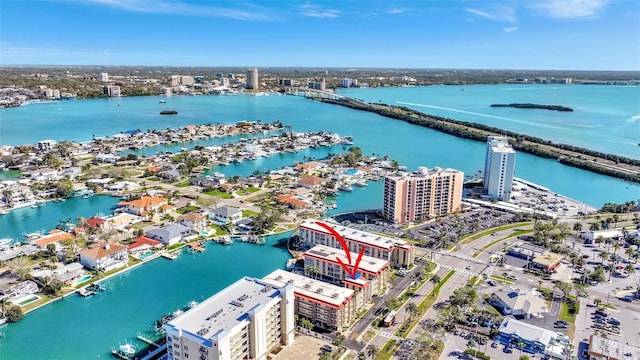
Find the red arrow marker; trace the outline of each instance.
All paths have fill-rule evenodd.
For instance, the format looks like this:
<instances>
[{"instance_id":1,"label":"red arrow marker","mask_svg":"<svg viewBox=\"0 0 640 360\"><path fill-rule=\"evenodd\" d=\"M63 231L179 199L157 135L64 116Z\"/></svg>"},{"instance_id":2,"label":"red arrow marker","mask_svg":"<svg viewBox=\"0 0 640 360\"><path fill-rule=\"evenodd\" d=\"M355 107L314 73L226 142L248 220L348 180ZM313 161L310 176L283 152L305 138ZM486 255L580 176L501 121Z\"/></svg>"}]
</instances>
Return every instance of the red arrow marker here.
<instances>
[{"instance_id":1,"label":"red arrow marker","mask_svg":"<svg viewBox=\"0 0 640 360\"><path fill-rule=\"evenodd\" d=\"M330 226L324 223L318 222L314 222L318 225L324 228L330 232L340 243L344 250L349 264L344 264L341 259L337 258L337 260L343 269L348 273L351 278L356 279L358 267L365 250L365 247L363 246L360 251L357 259L355 265L353 265L353 269L348 269L352 264L350 252L343 237L334 229Z\"/></svg>"}]
</instances>

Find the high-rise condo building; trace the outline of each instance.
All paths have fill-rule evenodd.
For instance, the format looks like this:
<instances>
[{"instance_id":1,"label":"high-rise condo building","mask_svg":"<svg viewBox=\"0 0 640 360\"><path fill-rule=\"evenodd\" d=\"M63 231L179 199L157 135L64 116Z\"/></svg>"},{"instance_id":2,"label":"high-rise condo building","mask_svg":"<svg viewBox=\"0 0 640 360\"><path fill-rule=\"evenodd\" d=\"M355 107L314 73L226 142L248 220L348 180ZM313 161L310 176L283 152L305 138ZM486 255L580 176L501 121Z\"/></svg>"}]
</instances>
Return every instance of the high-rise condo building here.
<instances>
[{"instance_id":1,"label":"high-rise condo building","mask_svg":"<svg viewBox=\"0 0 640 360\"><path fill-rule=\"evenodd\" d=\"M515 151L509 143L507 137L493 136L488 136L483 181L484 188L487 194L493 199L505 201L509 201L511 197L512 186L515 164Z\"/></svg>"},{"instance_id":2,"label":"high-rise condo building","mask_svg":"<svg viewBox=\"0 0 640 360\"><path fill-rule=\"evenodd\" d=\"M395 223L401 223L421 221L437 216L441 216L459 211L461 204L464 175L461 171L450 169L420 167L415 173L385 176L384 181L383 206L382 213L383 217Z\"/></svg>"},{"instance_id":3,"label":"high-rise condo building","mask_svg":"<svg viewBox=\"0 0 640 360\"><path fill-rule=\"evenodd\" d=\"M254 69L249 69L246 74L246 88L249 89L257 89L259 88L258 69L256 68L252 68Z\"/></svg>"},{"instance_id":4,"label":"high-rise condo building","mask_svg":"<svg viewBox=\"0 0 640 360\"><path fill-rule=\"evenodd\" d=\"M247 359L266 360L270 352L280 346L294 343L294 287L290 284L278 286L256 279L246 277L237 281L195 307L164 325L166 332L168 360L191 360L196 359L219 360L236 360Z\"/></svg>"},{"instance_id":5,"label":"high-rise condo building","mask_svg":"<svg viewBox=\"0 0 640 360\"><path fill-rule=\"evenodd\" d=\"M103 82L108 82L109 80L109 76L107 72L101 72L99 75L99 80Z\"/></svg>"}]
</instances>

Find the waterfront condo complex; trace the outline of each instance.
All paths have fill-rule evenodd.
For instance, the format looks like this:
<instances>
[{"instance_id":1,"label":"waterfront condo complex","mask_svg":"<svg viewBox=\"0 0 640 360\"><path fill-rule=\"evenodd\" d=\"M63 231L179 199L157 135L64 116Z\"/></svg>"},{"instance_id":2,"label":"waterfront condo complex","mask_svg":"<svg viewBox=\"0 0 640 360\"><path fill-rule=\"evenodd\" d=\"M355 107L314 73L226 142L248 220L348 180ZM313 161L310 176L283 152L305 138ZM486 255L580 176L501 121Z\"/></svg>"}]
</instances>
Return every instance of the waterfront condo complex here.
<instances>
[{"instance_id":1,"label":"waterfront condo complex","mask_svg":"<svg viewBox=\"0 0 640 360\"><path fill-rule=\"evenodd\" d=\"M310 247L318 244L340 249L343 247L332 233L320 224L331 226L336 232L342 236L350 252L358 254L363 247L365 248L364 255L371 257L388 261L396 268L407 268L413 265L415 257L415 248L405 240L397 239L350 228L340 225L321 221L309 220L305 220L299 226L299 233L301 245Z\"/></svg>"},{"instance_id":2,"label":"waterfront condo complex","mask_svg":"<svg viewBox=\"0 0 640 360\"><path fill-rule=\"evenodd\" d=\"M511 193L515 163L515 151L509 143L507 137L495 136L488 136L483 180L484 188L490 198L503 201L509 201L511 198Z\"/></svg>"},{"instance_id":3,"label":"waterfront condo complex","mask_svg":"<svg viewBox=\"0 0 640 360\"><path fill-rule=\"evenodd\" d=\"M303 316L315 324L324 328L334 330L349 326L356 319L357 313L360 309L356 307L357 303L354 299L354 291L348 288L335 285L291 272L278 269L263 278L264 281L279 287L290 284L294 287L295 303L295 313L299 316Z\"/></svg>"},{"instance_id":4,"label":"waterfront condo complex","mask_svg":"<svg viewBox=\"0 0 640 360\"><path fill-rule=\"evenodd\" d=\"M294 290L292 285L288 284L277 286L258 279L244 277L165 325L168 360L189 359L215 360L224 359L234 360L239 359L250 359L265 360L269 352L281 346L293 343L294 339Z\"/></svg>"},{"instance_id":5,"label":"waterfront condo complex","mask_svg":"<svg viewBox=\"0 0 640 360\"><path fill-rule=\"evenodd\" d=\"M432 169L421 167L417 171L410 174L389 175L384 177L384 187L382 216L395 223L402 223L423 221L436 216L442 216L459 211L461 204L464 176L463 172L448 168L444 169L436 167Z\"/></svg>"}]
</instances>

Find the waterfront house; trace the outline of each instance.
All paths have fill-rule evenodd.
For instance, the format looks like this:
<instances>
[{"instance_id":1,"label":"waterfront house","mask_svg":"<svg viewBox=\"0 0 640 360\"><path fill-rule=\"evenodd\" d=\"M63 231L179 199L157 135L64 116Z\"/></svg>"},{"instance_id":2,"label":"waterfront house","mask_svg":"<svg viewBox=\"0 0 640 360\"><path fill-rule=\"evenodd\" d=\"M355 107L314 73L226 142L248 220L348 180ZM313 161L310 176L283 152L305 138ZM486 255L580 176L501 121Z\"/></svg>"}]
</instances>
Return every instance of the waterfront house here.
<instances>
[{"instance_id":1,"label":"waterfront house","mask_svg":"<svg viewBox=\"0 0 640 360\"><path fill-rule=\"evenodd\" d=\"M143 253L147 251L159 248L163 246L163 243L157 240L152 239L144 236L139 237L135 238L133 243L132 243L127 246L129 253L133 255Z\"/></svg>"},{"instance_id":2,"label":"waterfront house","mask_svg":"<svg viewBox=\"0 0 640 360\"><path fill-rule=\"evenodd\" d=\"M207 226L207 218L200 213L195 212L191 212L181 216L176 219L182 225L197 231L205 230Z\"/></svg>"},{"instance_id":3,"label":"waterfront house","mask_svg":"<svg viewBox=\"0 0 640 360\"><path fill-rule=\"evenodd\" d=\"M68 177L72 179L74 179L82 173L82 171L80 167L74 166L70 166L72 167L68 167L63 170L62 171L62 177Z\"/></svg>"},{"instance_id":4,"label":"waterfront house","mask_svg":"<svg viewBox=\"0 0 640 360\"><path fill-rule=\"evenodd\" d=\"M120 213L109 217L105 219L104 227L110 229L122 230L126 230L132 225L136 223L144 221L143 217L127 213Z\"/></svg>"},{"instance_id":5,"label":"waterfront house","mask_svg":"<svg viewBox=\"0 0 640 360\"><path fill-rule=\"evenodd\" d=\"M4 299L8 299L10 300L19 298L28 295L36 293L38 291L38 287L36 283L30 280L20 281L17 276L13 274L9 271L5 271L0 277L0 300Z\"/></svg>"},{"instance_id":6,"label":"waterfront house","mask_svg":"<svg viewBox=\"0 0 640 360\"><path fill-rule=\"evenodd\" d=\"M69 240L74 238L70 233L57 229L53 229L48 234L41 237L34 241L33 242L38 248L42 249L46 248L48 244L54 244L59 249L59 243L64 240Z\"/></svg>"},{"instance_id":7,"label":"waterfront house","mask_svg":"<svg viewBox=\"0 0 640 360\"><path fill-rule=\"evenodd\" d=\"M238 208L226 206L221 206L213 209L209 209L210 218L214 221L218 223L226 224L231 223L235 223L243 218L242 210Z\"/></svg>"},{"instance_id":8,"label":"waterfront house","mask_svg":"<svg viewBox=\"0 0 640 360\"><path fill-rule=\"evenodd\" d=\"M72 262L74 263L67 264L61 267L54 270L45 269L30 273L33 277L41 280L47 277L53 279L58 280L64 283L68 283L86 274L84 266L78 262Z\"/></svg>"},{"instance_id":9,"label":"waterfront house","mask_svg":"<svg viewBox=\"0 0 640 360\"><path fill-rule=\"evenodd\" d=\"M294 209L298 209L310 206L309 202L297 199L292 195L282 194L281 194L277 196L277 201L286 205L290 208Z\"/></svg>"},{"instance_id":10,"label":"waterfront house","mask_svg":"<svg viewBox=\"0 0 640 360\"><path fill-rule=\"evenodd\" d=\"M125 266L128 264L128 250L126 246L115 243L108 243L104 244L98 244L84 250L80 251L80 263L89 269L94 270L99 270L105 272Z\"/></svg>"},{"instance_id":11,"label":"waterfront house","mask_svg":"<svg viewBox=\"0 0 640 360\"><path fill-rule=\"evenodd\" d=\"M99 217L93 216L84 221L88 227L93 230L104 227L105 219Z\"/></svg>"},{"instance_id":12,"label":"waterfront house","mask_svg":"<svg viewBox=\"0 0 640 360\"><path fill-rule=\"evenodd\" d=\"M327 168L326 164L323 163L318 161L309 161L311 162L295 164L294 169L300 172L305 175L314 175L318 173Z\"/></svg>"},{"instance_id":13,"label":"waterfront house","mask_svg":"<svg viewBox=\"0 0 640 360\"><path fill-rule=\"evenodd\" d=\"M181 241L190 236L196 234L193 230L185 226L178 224L167 224L163 226L158 228L154 228L146 232L145 236L152 239L160 241L165 244L169 246Z\"/></svg>"},{"instance_id":14,"label":"waterfront house","mask_svg":"<svg viewBox=\"0 0 640 360\"><path fill-rule=\"evenodd\" d=\"M534 317L541 317L545 313L549 312L549 308L545 300L541 298L538 292L533 289L528 290L508 287L509 286L500 286L489 298L489 303L495 307L504 315L522 316L527 318Z\"/></svg>"},{"instance_id":15,"label":"waterfront house","mask_svg":"<svg viewBox=\"0 0 640 360\"><path fill-rule=\"evenodd\" d=\"M60 179L59 171L55 169L49 168L42 168L40 169L32 170L29 174L31 180L40 182L53 181Z\"/></svg>"},{"instance_id":16,"label":"waterfront house","mask_svg":"<svg viewBox=\"0 0 640 360\"><path fill-rule=\"evenodd\" d=\"M325 185L326 180L316 176L308 176L301 178L297 183L298 185L306 188L316 190L320 188L324 183Z\"/></svg>"},{"instance_id":17,"label":"waterfront house","mask_svg":"<svg viewBox=\"0 0 640 360\"><path fill-rule=\"evenodd\" d=\"M167 199L163 197L143 196L139 199L130 201L123 201L118 203L118 206L123 207L125 212L135 215L141 216L145 216L149 215L151 211L158 212L161 208L166 209L168 205Z\"/></svg>"},{"instance_id":18,"label":"waterfront house","mask_svg":"<svg viewBox=\"0 0 640 360\"><path fill-rule=\"evenodd\" d=\"M141 186L134 182L128 181L121 181L110 184L109 184L105 186L105 190L110 191L118 192L121 191L133 191L141 189Z\"/></svg>"}]
</instances>

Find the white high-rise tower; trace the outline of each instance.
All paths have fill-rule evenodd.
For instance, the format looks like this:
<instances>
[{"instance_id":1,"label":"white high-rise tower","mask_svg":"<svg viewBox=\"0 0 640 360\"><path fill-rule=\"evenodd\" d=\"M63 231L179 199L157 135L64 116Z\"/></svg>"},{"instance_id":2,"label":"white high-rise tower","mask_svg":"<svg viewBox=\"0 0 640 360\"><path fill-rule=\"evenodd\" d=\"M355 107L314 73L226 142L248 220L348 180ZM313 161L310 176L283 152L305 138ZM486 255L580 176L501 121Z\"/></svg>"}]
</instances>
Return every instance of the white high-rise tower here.
<instances>
[{"instance_id":1,"label":"white high-rise tower","mask_svg":"<svg viewBox=\"0 0 640 360\"><path fill-rule=\"evenodd\" d=\"M487 146L483 182L485 191L493 199L505 201L510 201L515 164L515 151L509 143L507 137L489 136L487 142Z\"/></svg>"},{"instance_id":2,"label":"white high-rise tower","mask_svg":"<svg viewBox=\"0 0 640 360\"><path fill-rule=\"evenodd\" d=\"M257 68L253 68L253 69L248 70L246 74L246 88L249 89L259 89L258 70Z\"/></svg>"}]
</instances>

